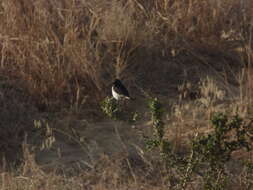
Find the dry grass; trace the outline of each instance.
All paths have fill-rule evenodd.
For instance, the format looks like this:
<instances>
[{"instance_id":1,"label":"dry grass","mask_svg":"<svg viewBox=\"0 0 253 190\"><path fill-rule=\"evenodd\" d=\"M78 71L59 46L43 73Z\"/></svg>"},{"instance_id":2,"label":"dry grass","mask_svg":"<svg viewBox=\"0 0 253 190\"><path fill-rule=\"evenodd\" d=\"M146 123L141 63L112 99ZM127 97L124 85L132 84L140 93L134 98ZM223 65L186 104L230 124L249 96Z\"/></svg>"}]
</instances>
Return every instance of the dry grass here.
<instances>
[{"instance_id":1,"label":"dry grass","mask_svg":"<svg viewBox=\"0 0 253 190\"><path fill-rule=\"evenodd\" d=\"M227 47L232 42L242 42L242 45L248 45L250 29L252 1L246 1L226 0L219 2L205 1L207 2L191 1L186 2L162 1L129 1L125 2L117 1L105 2L101 0L93 1L75 1L71 2L62 0L46 1L28 1L2 0L1 5L1 13L0 17L1 23L1 73L11 79L16 79L20 86L28 92L41 109L53 106L80 104L89 96L89 102L95 102L99 100L105 95L104 88L117 76L122 77L131 76L133 69L141 70L137 67L145 67L150 68L149 64L156 64L158 60L172 57L172 49L178 55L188 56L189 53L198 56L198 49L204 47L206 52L216 49L222 51L226 49L227 53L233 50L233 46ZM201 62L207 62L200 57Z\"/></svg>"},{"instance_id":2,"label":"dry grass","mask_svg":"<svg viewBox=\"0 0 253 190\"><path fill-rule=\"evenodd\" d=\"M212 1L187 0L183 2L171 0L118 0L109 1L101 0L45 0L0 0L0 79L1 123L1 156L20 165L20 171L2 172L1 189L20 189L20 184L26 189L112 189L167 189L163 169L155 170L157 162L153 165L145 162L144 169L130 171L133 164L126 166L124 164L129 163L128 156L121 155L116 159L104 156L96 163L99 167L91 170L79 170L78 174L70 177L54 172L44 173L27 151L22 151L22 142L27 134L29 143L33 143L47 133L34 131L34 120L49 121L51 127L68 133L70 128L82 126L78 124L64 123L66 118L75 121L82 121L85 114L88 121L100 114L98 103L111 92L109 87L115 77L122 78L137 99L139 105L129 105L140 110L143 117L141 126L146 125L145 102L139 99L144 91L152 95L162 97L169 111L166 122L168 126L167 135L174 143L175 149L185 149L185 140L196 132L205 133L209 131L208 120L214 111L236 112L245 117L251 114L252 92L252 64L253 0L228 0ZM248 183L243 172L236 178L243 183ZM201 182L197 181L190 189L196 189ZM158 177L153 179L154 174ZM122 169L122 158L124 163Z\"/></svg>"}]
</instances>

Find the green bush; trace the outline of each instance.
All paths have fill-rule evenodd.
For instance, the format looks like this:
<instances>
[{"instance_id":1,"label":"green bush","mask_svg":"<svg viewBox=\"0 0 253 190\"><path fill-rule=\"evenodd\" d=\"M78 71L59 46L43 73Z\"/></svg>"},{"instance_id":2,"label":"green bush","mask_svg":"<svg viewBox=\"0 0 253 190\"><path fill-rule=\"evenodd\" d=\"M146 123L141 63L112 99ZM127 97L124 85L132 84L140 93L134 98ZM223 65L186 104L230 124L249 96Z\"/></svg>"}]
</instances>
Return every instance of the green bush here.
<instances>
[{"instance_id":1,"label":"green bush","mask_svg":"<svg viewBox=\"0 0 253 190\"><path fill-rule=\"evenodd\" d=\"M202 178L204 183L204 189L213 189L217 190L226 188L229 180L229 176L226 171L226 165L231 159L232 154L234 151L243 150L250 151L253 138L252 121L247 122L237 115L230 117L223 113L215 113L211 119L211 122L214 129L213 132L203 136L198 136L192 140L189 153L185 153L184 155L178 155L172 151L170 142L164 138L164 122L162 121L163 111L162 105L157 98L149 100L149 109L150 109L154 132L153 137L145 137L146 145L149 150L159 149L161 157L167 167L168 173L168 179L172 180L169 184L174 184L173 188L185 189L189 183L197 176Z\"/></svg>"},{"instance_id":2,"label":"green bush","mask_svg":"<svg viewBox=\"0 0 253 190\"><path fill-rule=\"evenodd\" d=\"M117 103L114 99L113 97L106 97L101 103L101 108L104 113L109 117L116 120L118 117L119 111L119 107Z\"/></svg>"}]
</instances>

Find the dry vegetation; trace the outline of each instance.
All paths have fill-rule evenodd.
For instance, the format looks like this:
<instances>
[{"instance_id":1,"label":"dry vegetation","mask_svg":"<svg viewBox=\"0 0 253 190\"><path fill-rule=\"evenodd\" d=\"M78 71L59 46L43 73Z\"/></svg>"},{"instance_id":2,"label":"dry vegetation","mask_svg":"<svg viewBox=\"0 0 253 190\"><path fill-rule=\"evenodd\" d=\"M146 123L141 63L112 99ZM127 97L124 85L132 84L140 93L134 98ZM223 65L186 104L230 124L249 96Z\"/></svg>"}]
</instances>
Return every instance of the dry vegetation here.
<instances>
[{"instance_id":1,"label":"dry vegetation","mask_svg":"<svg viewBox=\"0 0 253 190\"><path fill-rule=\"evenodd\" d=\"M252 64L253 0L189 0L185 1L165 0L47 0L0 0L0 100L1 110L0 117L1 159L2 157L0 187L3 189L39 189L168 189L168 181L165 169L156 156L143 154L143 141L135 136L137 130L143 133L150 132L145 100L146 94L160 98L165 105L167 117L165 118L166 136L173 144L175 152L185 152L189 138L197 134L204 134L212 130L207 122L214 111L222 111L232 114L239 113L244 118L251 116L253 91ZM129 109L138 111L141 119L132 132L129 124L108 121L103 117L98 105L110 92L110 85L116 76L124 80L131 92L137 99L138 105L131 104ZM241 166L233 166L236 171L230 175L235 176L230 185L236 189L245 189L251 183L246 169ZM58 139L68 143L58 145L51 151L58 155L52 157L46 152L49 158L61 162L47 166L50 161L39 162L40 148L47 149ZM59 149L68 147L64 155L75 154L77 158L67 161ZM202 181L197 179L188 186L188 189L200 189ZM81 147L74 152L70 145ZM246 159L250 154L240 154ZM104 149L98 149L101 145L105 145ZM110 136L116 133L115 140ZM84 154L76 154L83 150ZM64 158L57 160L56 156ZM134 140L135 146L131 145Z\"/></svg>"}]
</instances>

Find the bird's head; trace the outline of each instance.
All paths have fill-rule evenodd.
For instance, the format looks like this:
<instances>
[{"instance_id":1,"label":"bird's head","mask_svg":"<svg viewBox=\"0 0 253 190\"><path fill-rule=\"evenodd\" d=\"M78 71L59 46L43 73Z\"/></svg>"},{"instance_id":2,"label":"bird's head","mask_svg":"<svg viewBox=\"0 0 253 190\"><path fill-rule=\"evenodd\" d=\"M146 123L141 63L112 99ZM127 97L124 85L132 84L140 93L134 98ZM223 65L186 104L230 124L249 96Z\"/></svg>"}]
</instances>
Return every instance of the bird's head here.
<instances>
[{"instance_id":1,"label":"bird's head","mask_svg":"<svg viewBox=\"0 0 253 190\"><path fill-rule=\"evenodd\" d=\"M116 78L114 82L112 83L115 85L120 85L121 83L121 81L120 80Z\"/></svg>"}]
</instances>

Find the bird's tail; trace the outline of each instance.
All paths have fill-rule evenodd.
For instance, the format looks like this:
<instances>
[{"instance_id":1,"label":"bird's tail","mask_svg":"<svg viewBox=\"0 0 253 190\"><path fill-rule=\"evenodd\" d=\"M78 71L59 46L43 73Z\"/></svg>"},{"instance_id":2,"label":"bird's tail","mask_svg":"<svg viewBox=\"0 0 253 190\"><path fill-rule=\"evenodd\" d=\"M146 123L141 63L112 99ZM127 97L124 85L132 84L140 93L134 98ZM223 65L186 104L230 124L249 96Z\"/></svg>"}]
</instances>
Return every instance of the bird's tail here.
<instances>
[{"instance_id":1,"label":"bird's tail","mask_svg":"<svg viewBox=\"0 0 253 190\"><path fill-rule=\"evenodd\" d=\"M134 100L136 99L128 96L124 98L128 99L126 100Z\"/></svg>"}]
</instances>

